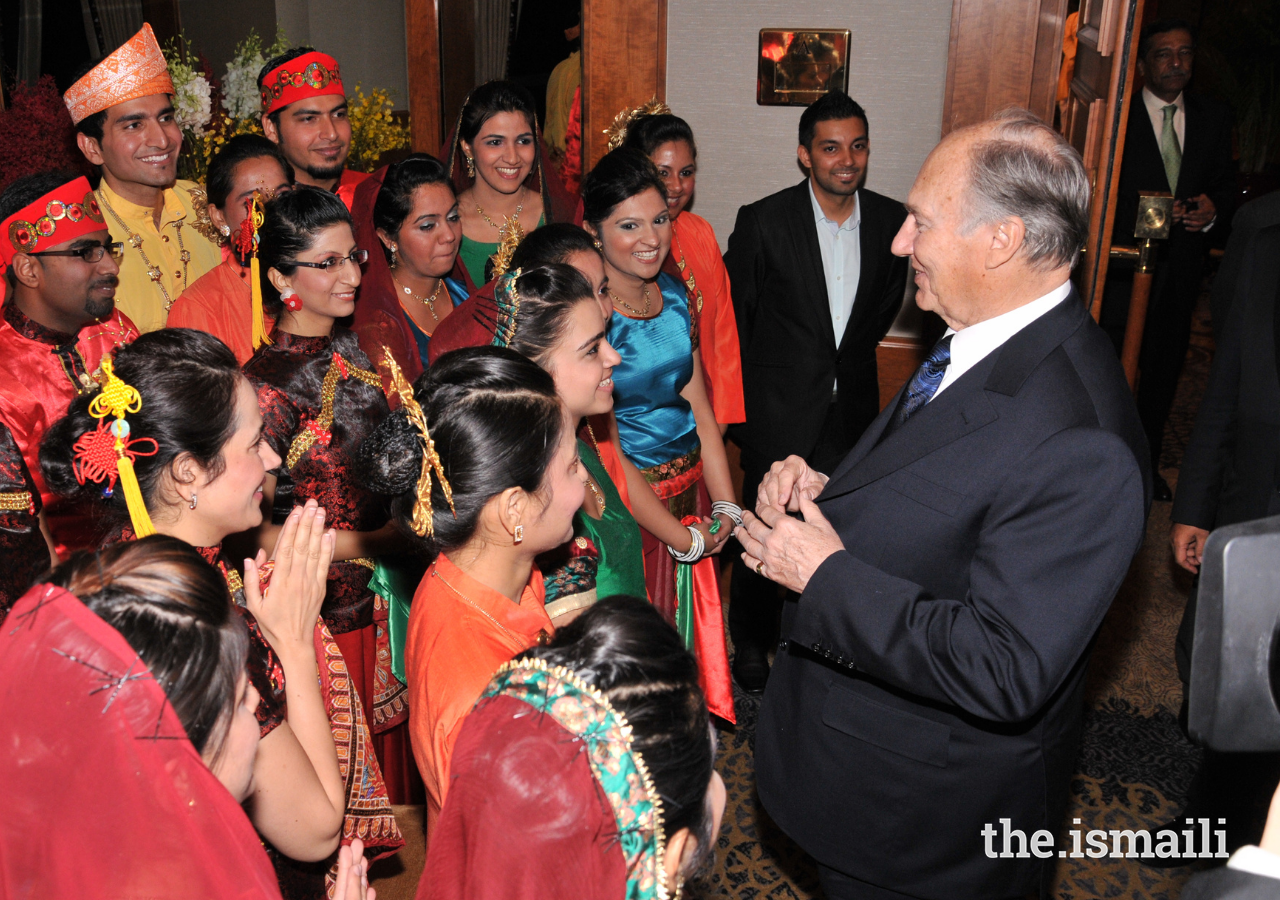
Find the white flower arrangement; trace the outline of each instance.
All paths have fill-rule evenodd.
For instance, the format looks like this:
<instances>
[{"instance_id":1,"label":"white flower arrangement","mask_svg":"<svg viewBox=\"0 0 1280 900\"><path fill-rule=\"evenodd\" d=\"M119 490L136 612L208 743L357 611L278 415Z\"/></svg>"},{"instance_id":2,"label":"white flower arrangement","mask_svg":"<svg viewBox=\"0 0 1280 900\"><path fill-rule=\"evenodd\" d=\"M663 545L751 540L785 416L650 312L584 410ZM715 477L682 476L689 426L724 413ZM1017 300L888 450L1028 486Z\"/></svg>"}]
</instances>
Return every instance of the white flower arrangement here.
<instances>
[{"instance_id":1,"label":"white flower arrangement","mask_svg":"<svg viewBox=\"0 0 1280 900\"><path fill-rule=\"evenodd\" d=\"M192 67L179 59L175 53L169 57L168 69L175 88L174 101L175 120L184 131L189 131L197 137L202 137L211 120L211 86L206 78Z\"/></svg>"},{"instance_id":2,"label":"white flower arrangement","mask_svg":"<svg viewBox=\"0 0 1280 900\"><path fill-rule=\"evenodd\" d=\"M222 82L223 96L221 103L224 109L234 121L257 115L261 107L261 101L257 86L257 77L265 61L260 51L249 54L242 52L228 63L227 70Z\"/></svg>"}]
</instances>

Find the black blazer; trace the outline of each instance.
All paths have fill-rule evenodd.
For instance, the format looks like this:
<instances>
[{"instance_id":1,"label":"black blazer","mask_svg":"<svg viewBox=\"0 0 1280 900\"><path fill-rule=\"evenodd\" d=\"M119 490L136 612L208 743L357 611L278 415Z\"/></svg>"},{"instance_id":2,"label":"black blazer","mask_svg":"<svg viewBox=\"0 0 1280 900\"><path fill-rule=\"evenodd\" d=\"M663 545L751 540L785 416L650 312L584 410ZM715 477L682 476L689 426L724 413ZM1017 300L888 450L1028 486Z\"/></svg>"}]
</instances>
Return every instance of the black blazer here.
<instances>
[{"instance_id":1,"label":"black blazer","mask_svg":"<svg viewBox=\"0 0 1280 900\"><path fill-rule=\"evenodd\" d=\"M1224 866L1197 874L1187 882L1180 896L1180 900L1274 900L1280 896L1280 880Z\"/></svg>"},{"instance_id":2,"label":"black blazer","mask_svg":"<svg viewBox=\"0 0 1280 900\"><path fill-rule=\"evenodd\" d=\"M730 435L744 451L770 463L792 454L807 456L816 445L837 377L849 447L879 412L879 391L875 351L902 306L908 261L891 256L890 246L907 213L901 203L868 190L859 189L861 270L852 313L840 345L836 345L812 205L806 181L740 208L725 256L740 339L746 416L745 424L731 426Z\"/></svg>"},{"instance_id":3,"label":"black blazer","mask_svg":"<svg viewBox=\"0 0 1280 900\"><path fill-rule=\"evenodd\" d=\"M1211 298L1211 318L1215 342L1221 342L1229 308L1238 286L1241 265L1248 246L1260 230L1269 226L1280 224L1280 190L1257 198L1240 206L1231 221L1231 233L1226 245L1225 252L1212 283Z\"/></svg>"},{"instance_id":4,"label":"black blazer","mask_svg":"<svg viewBox=\"0 0 1280 900\"><path fill-rule=\"evenodd\" d=\"M1237 286L1215 354L1208 383L1180 471L1171 520L1208 529L1280 513L1280 314L1280 224L1260 230L1245 250L1237 276Z\"/></svg>"},{"instance_id":5,"label":"black blazer","mask_svg":"<svg viewBox=\"0 0 1280 900\"><path fill-rule=\"evenodd\" d=\"M1212 98L1202 95L1184 93L1185 109L1185 135L1176 198L1185 199L1204 193L1212 199L1218 214L1217 229L1230 222L1234 209L1235 185L1232 152L1232 123L1229 109ZM1168 180L1160 153L1159 143L1140 91L1132 99L1121 170L1112 239L1119 244L1132 245L1138 194L1142 191L1170 191ZM1173 228L1170 241L1200 236L1178 225Z\"/></svg>"},{"instance_id":6,"label":"black blazer","mask_svg":"<svg viewBox=\"0 0 1280 900\"><path fill-rule=\"evenodd\" d=\"M772 818L817 861L865 881L923 898L955 900L1020 896L1037 888L1042 859L988 859L981 831L1004 817L1026 833L1061 828L1078 745L1085 670L1093 638L1141 543L1150 491L1148 453L1136 408L1111 345L1074 293L973 367L891 435L880 440L896 402L890 403L831 477L818 502L847 548L827 559L784 612L783 641L762 704L755 746L759 795Z\"/></svg>"}]
</instances>

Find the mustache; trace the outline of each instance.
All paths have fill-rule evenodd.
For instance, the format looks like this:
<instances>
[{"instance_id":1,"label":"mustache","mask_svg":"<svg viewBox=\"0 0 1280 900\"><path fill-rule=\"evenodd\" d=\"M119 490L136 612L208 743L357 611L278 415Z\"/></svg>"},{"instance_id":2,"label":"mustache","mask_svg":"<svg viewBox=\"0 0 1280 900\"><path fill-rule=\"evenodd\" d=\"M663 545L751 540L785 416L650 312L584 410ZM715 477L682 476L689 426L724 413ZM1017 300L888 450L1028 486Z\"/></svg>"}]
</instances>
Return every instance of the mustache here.
<instances>
[{"instance_id":1,"label":"mustache","mask_svg":"<svg viewBox=\"0 0 1280 900\"><path fill-rule=\"evenodd\" d=\"M110 275L96 280L90 283L89 290L96 290L106 288L118 288L119 280L118 276Z\"/></svg>"}]
</instances>

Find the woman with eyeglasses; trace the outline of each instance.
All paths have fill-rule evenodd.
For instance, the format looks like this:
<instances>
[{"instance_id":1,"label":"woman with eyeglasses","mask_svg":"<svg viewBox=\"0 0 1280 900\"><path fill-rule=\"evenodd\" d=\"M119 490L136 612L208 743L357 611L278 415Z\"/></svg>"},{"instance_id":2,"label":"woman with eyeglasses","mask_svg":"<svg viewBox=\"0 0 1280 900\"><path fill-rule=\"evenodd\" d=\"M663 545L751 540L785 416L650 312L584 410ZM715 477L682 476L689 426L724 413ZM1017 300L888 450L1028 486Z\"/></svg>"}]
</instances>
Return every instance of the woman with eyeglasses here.
<instances>
[{"instance_id":1,"label":"woman with eyeglasses","mask_svg":"<svg viewBox=\"0 0 1280 900\"><path fill-rule=\"evenodd\" d=\"M248 216L248 205L257 193L264 201L293 186L293 170L276 145L261 135L245 134L231 138L210 163L206 180L209 216L222 244L223 262L208 272L184 291L172 306L166 323L167 327L193 328L214 335L231 349L240 365L244 364L254 352L249 259L240 247L242 227Z\"/></svg>"},{"instance_id":2,"label":"woman with eyeglasses","mask_svg":"<svg viewBox=\"0 0 1280 900\"><path fill-rule=\"evenodd\" d=\"M337 641L361 699L392 804L409 802L411 761L406 727L408 710L405 686L392 674L387 646L387 606L370 588L376 558L401 552L406 546L391 523L388 500L368 491L354 475L352 461L363 440L390 412L380 378L352 332L335 321L352 315L367 251L356 246L350 213L339 197L316 187L300 186L266 203L259 252L264 308L277 318L271 342L260 347L243 369L257 389L266 441L284 462L265 479L263 504L274 511L257 531L258 547L270 549L289 510L314 498L324 508L337 537L322 616Z\"/></svg>"}]
</instances>

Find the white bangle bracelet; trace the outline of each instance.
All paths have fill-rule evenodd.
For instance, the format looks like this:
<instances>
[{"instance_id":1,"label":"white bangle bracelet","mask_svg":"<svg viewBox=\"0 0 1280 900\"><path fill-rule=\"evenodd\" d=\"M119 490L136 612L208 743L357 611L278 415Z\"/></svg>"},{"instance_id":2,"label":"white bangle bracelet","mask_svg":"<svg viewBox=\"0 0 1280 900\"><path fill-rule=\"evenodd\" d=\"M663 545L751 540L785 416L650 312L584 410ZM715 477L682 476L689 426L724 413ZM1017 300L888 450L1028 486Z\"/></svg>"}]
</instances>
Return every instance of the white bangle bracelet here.
<instances>
[{"instance_id":1,"label":"white bangle bracelet","mask_svg":"<svg viewBox=\"0 0 1280 900\"><path fill-rule=\"evenodd\" d=\"M736 504L729 501L716 501L712 503L712 516L725 515L734 523L735 527L741 527L743 523L742 514L742 508Z\"/></svg>"},{"instance_id":2,"label":"white bangle bracelet","mask_svg":"<svg viewBox=\"0 0 1280 900\"><path fill-rule=\"evenodd\" d=\"M668 545L668 549L673 558L678 562L688 564L695 562L702 556L705 550L705 540L700 530L693 526L686 526L691 536L691 546L689 550L683 553Z\"/></svg>"}]
</instances>

